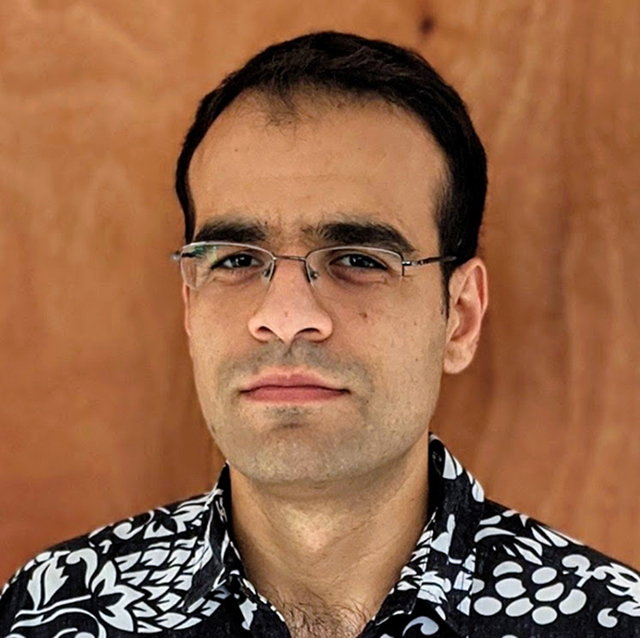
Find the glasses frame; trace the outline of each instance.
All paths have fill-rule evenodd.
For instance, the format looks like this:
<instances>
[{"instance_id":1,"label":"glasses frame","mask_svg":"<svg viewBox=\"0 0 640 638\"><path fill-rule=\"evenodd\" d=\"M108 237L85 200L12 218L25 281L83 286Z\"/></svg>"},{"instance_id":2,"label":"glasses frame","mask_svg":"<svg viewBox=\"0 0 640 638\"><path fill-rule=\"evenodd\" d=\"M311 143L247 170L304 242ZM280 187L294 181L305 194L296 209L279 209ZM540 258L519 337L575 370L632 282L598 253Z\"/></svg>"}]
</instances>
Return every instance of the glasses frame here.
<instances>
[{"instance_id":1,"label":"glasses frame","mask_svg":"<svg viewBox=\"0 0 640 638\"><path fill-rule=\"evenodd\" d=\"M226 246L251 249L263 252L270 256L271 261L267 269L262 273L268 284L273 277L278 260L287 260L304 262L306 279L311 285L318 277L319 273L311 269L308 260L311 255L334 250L356 249L374 250L393 255L398 257L402 266L401 277L405 277L405 268L427 265L438 262L451 262L457 260L456 256L444 255L421 258L416 260L406 260L400 252L375 246L359 245L339 245L313 249L304 256L276 254L263 247L242 243L219 241L200 241L190 243L171 254L171 259L180 263L185 258L192 257L187 252L205 246ZM181 273L185 284L190 288L195 289L187 283L181 267Z\"/></svg>"}]
</instances>

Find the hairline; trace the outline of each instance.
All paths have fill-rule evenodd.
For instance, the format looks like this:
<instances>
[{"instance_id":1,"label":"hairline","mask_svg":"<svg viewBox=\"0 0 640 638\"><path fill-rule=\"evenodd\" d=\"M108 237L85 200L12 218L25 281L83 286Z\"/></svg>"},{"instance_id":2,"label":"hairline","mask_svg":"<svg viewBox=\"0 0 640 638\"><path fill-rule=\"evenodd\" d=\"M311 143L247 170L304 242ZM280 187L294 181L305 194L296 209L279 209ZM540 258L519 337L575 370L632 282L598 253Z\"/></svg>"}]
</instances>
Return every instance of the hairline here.
<instances>
[{"instance_id":1,"label":"hairline","mask_svg":"<svg viewBox=\"0 0 640 638\"><path fill-rule=\"evenodd\" d=\"M433 221L437 232L438 250L441 250L440 226L452 184L450 158L436 138L427 122L414 110L407 105L391 99L384 94L374 91L362 93L334 87L326 87L308 83L291 88L286 92L270 92L267 87L251 87L239 93L216 116L190 154L184 176L185 187L189 196L192 231L189 236L184 235L187 242L192 241L196 231L196 211L189 180L192 161L211 129L224 113L234 109L252 109L260 112L268 117L266 125L278 127L294 126L305 122L303 118L311 116L313 109L338 109L351 106L379 106L392 115L403 115L408 117L420 126L428 141L438 153L441 161L442 170L437 184L433 185L434 191Z\"/></svg>"}]
</instances>

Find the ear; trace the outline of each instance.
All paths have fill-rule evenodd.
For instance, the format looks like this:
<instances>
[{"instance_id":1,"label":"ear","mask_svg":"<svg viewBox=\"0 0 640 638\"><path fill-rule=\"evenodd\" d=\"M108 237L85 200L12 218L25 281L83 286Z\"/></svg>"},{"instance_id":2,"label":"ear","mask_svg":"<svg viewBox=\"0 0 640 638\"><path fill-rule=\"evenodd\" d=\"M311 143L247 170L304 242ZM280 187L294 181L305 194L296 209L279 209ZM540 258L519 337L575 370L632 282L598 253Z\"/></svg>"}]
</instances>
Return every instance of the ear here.
<instances>
[{"instance_id":1,"label":"ear","mask_svg":"<svg viewBox=\"0 0 640 638\"><path fill-rule=\"evenodd\" d=\"M185 331L190 338L191 336L190 321L190 294L191 292L189 288L186 284L182 284L182 297L184 305L184 327Z\"/></svg>"},{"instance_id":2,"label":"ear","mask_svg":"<svg viewBox=\"0 0 640 638\"><path fill-rule=\"evenodd\" d=\"M481 325L488 303L488 286L486 266L480 258L474 257L455 270L451 277L449 284L449 316L447 321L446 340L444 355L444 372L451 374L458 373L466 369L473 359L480 335Z\"/></svg>"}]
</instances>

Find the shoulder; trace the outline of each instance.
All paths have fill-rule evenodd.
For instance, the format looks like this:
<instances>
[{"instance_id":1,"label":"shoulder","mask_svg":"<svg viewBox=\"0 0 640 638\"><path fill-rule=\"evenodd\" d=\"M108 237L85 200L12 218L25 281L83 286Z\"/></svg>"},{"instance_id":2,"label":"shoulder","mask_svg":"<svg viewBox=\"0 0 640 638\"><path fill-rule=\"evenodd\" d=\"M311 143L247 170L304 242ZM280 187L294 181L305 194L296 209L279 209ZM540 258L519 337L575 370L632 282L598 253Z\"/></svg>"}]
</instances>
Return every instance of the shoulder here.
<instances>
[{"instance_id":1,"label":"shoulder","mask_svg":"<svg viewBox=\"0 0 640 638\"><path fill-rule=\"evenodd\" d=\"M160 601L170 589L169 585L180 585L175 582L179 571L184 579L189 577L189 569L202 545L203 529L206 525L211 494L204 494L149 511L112 524L57 545L37 555L19 570L5 586L0 596L0 636L4 636L16 626L47 622L71 603L79 609L89 605L110 615L125 618L132 613L130 606L145 596L154 586ZM101 608L100 601L102 597L104 604Z\"/></svg>"},{"instance_id":2,"label":"shoulder","mask_svg":"<svg viewBox=\"0 0 640 638\"><path fill-rule=\"evenodd\" d=\"M494 614L531 621L532 625L542 627L549 625L557 631L565 625L573 631L583 630L584 635L640 636L640 574L635 570L525 515L487 500L484 515L476 532L477 564L474 600L474 610L478 616L489 617Z\"/></svg>"}]
</instances>

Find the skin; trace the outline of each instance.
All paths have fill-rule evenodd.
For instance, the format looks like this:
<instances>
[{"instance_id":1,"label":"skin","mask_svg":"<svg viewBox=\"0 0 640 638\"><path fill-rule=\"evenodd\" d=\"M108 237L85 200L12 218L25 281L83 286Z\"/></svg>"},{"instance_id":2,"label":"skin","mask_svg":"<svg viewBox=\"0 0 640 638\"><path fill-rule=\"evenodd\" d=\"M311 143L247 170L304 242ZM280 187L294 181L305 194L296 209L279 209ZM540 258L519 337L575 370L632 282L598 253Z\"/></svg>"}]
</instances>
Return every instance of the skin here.
<instances>
[{"instance_id":1,"label":"skin","mask_svg":"<svg viewBox=\"0 0 640 638\"><path fill-rule=\"evenodd\" d=\"M397 287L341 300L320 296L307 282L300 262L280 261L270 285L259 294L226 301L206 290L194 291L184 287L185 319L197 390L206 421L231 468L233 532L251 581L282 611L295 636L301 616L332 618L336 624L325 633L356 635L378 609L406 563L427 519L428 431L443 373L458 373L468 366L474 355L487 302L487 278L484 263L476 257L458 268L451 279L448 318L442 306L442 278L437 264L410 269ZM304 225L339 220L345 216L388 223L403 233L417 249L412 259L440 254L434 216L437 196L446 174L442 153L421 123L403 111L384 104L313 104L300 98L296 117L276 118L268 105L255 98L246 98L231 105L212 126L194 156L189 174L198 230L206 221L236 217L268 223L273 232L264 246L278 254L303 255L318 245L299 232ZM261 373L277 371L311 371L346 391L337 399L294 404L278 404L250 401L239 390Z\"/></svg>"}]
</instances>

